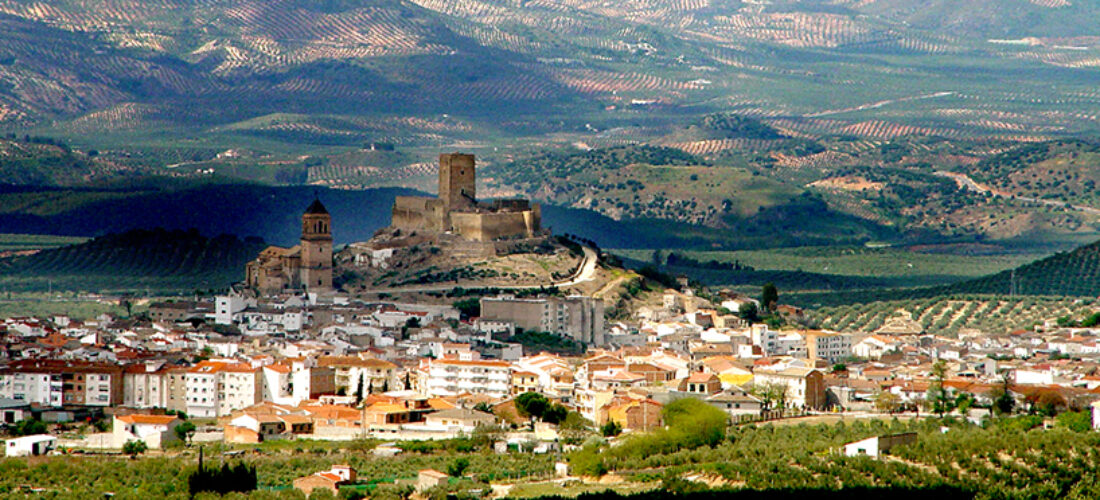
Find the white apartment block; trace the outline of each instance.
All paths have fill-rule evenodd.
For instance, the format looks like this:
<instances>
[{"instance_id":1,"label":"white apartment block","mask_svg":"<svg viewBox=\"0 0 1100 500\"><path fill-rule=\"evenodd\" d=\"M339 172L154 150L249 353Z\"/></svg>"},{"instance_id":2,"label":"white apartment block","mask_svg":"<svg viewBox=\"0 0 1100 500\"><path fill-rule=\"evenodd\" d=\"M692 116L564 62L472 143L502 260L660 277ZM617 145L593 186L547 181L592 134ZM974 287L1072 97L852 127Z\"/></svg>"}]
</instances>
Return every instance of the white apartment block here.
<instances>
[{"instance_id":1,"label":"white apartment block","mask_svg":"<svg viewBox=\"0 0 1100 500\"><path fill-rule=\"evenodd\" d=\"M260 370L249 365L215 361L205 361L187 370L184 378L186 394L186 411L189 416L200 417L218 417L228 415L232 412L255 404L261 400L263 379Z\"/></svg>"},{"instance_id":2,"label":"white apartment block","mask_svg":"<svg viewBox=\"0 0 1100 500\"><path fill-rule=\"evenodd\" d=\"M605 332L604 315L604 303L600 300L583 296L532 298L519 298L509 295L504 295L497 297L484 297L480 301L482 319L488 321L509 322L528 331L540 331L567 335L578 341L593 345L603 345Z\"/></svg>"},{"instance_id":3,"label":"white apartment block","mask_svg":"<svg viewBox=\"0 0 1100 500\"><path fill-rule=\"evenodd\" d=\"M140 366L133 370L128 368L123 376L123 405L127 407L144 409L149 408L167 408L168 402L167 378L165 372L147 371L144 366Z\"/></svg>"},{"instance_id":4,"label":"white apartment block","mask_svg":"<svg viewBox=\"0 0 1100 500\"><path fill-rule=\"evenodd\" d=\"M853 352L852 339L850 334L843 333L816 331L809 331L802 334L805 344L806 352L808 359L821 359L830 363L834 363L852 356Z\"/></svg>"},{"instance_id":5,"label":"white apartment block","mask_svg":"<svg viewBox=\"0 0 1100 500\"><path fill-rule=\"evenodd\" d=\"M426 359L421 361L419 372L421 379L420 389L423 394L430 397L438 397L453 396L466 393L487 395L496 398L504 398L510 395L512 378L511 373L511 366L508 362L483 360L475 361L443 360Z\"/></svg>"},{"instance_id":6,"label":"white apartment block","mask_svg":"<svg viewBox=\"0 0 1100 500\"><path fill-rule=\"evenodd\" d=\"M194 368L185 375L186 399L186 413L192 417L216 417L218 407L217 374L212 366L200 366Z\"/></svg>"},{"instance_id":7,"label":"white apartment block","mask_svg":"<svg viewBox=\"0 0 1100 500\"><path fill-rule=\"evenodd\" d=\"M61 407L63 402L62 379L61 374L38 373L0 373L0 398L8 398L49 407Z\"/></svg>"},{"instance_id":8,"label":"white apartment block","mask_svg":"<svg viewBox=\"0 0 1100 500\"><path fill-rule=\"evenodd\" d=\"M219 372L218 389L218 409L217 416L223 416L228 415L235 411L254 405L262 400L262 377L258 375L258 370L248 365L232 365L224 368Z\"/></svg>"}]
</instances>

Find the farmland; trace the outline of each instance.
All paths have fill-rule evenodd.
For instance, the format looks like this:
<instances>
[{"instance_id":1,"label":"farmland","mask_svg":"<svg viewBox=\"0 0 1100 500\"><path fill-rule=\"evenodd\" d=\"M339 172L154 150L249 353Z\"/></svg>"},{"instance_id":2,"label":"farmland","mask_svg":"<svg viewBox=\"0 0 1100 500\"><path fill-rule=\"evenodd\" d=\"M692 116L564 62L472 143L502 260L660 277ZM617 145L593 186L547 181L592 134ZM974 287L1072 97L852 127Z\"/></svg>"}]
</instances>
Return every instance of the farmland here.
<instances>
[{"instance_id":1,"label":"farmland","mask_svg":"<svg viewBox=\"0 0 1100 500\"><path fill-rule=\"evenodd\" d=\"M48 290L119 291L150 290L186 292L195 289L222 289L238 277L245 263L256 255L264 246L262 240L241 240L231 236L204 238L196 232L154 230L150 231L136 231L97 238L80 244L49 249L27 256L17 256L0 259L0 290L23 292Z\"/></svg>"},{"instance_id":2,"label":"farmland","mask_svg":"<svg viewBox=\"0 0 1100 500\"><path fill-rule=\"evenodd\" d=\"M879 329L892 318L909 317L929 333L947 336L956 336L960 331L973 330L988 332L1006 332L1031 328L1048 320L1065 316L1077 318L1086 317L1096 310L1097 304L1091 300L1069 299L1057 297L1022 297L958 295L916 299L885 301L817 308L811 311L812 321L824 328L842 331L871 333Z\"/></svg>"},{"instance_id":3,"label":"farmland","mask_svg":"<svg viewBox=\"0 0 1100 500\"><path fill-rule=\"evenodd\" d=\"M682 251L676 252L698 261L715 261L727 263L737 263L759 270L786 271L800 271L841 276L897 278L913 286L924 286L983 276L1021 265L1044 256L1041 254L1019 253L1005 253L989 255L968 255L918 252L903 248L889 248L828 246L830 247L805 247L721 252L705 251ZM622 255L642 261L651 260L652 250L616 250Z\"/></svg>"},{"instance_id":4,"label":"farmland","mask_svg":"<svg viewBox=\"0 0 1100 500\"><path fill-rule=\"evenodd\" d=\"M963 23L945 5L922 9L911 0L834 5L798 1L775 5L659 0L616 5L584 1L556 1L516 7L487 0L306 4L297 1L193 3L173 0L136 4L134 0L50 3L4 0L0 9L6 15L0 74L13 84L0 87L0 124L19 130L34 128L91 143L133 144L147 141L179 147L198 140L225 147L235 142L351 146L366 140L396 142L445 142L466 136L509 140L525 136L565 145L579 139L601 145L600 133L617 129L677 126L683 119L730 111L761 118L796 136L852 135L868 140L887 140L910 134L963 138L1034 140L1095 130L1100 98L1091 85L1100 50L1080 21L1096 14L1093 5L1014 2L1021 16L1005 15L988 0L965 9L974 19ZM471 130L439 130L435 137L412 122L442 117L468 119ZM698 140L680 142L691 152L710 153L729 149L731 144ZM302 119L253 127L240 125L277 112L300 115ZM400 126L388 133L377 126L391 120ZM181 130L190 135L185 142L172 138ZM928 11L918 20L910 13Z\"/></svg>"},{"instance_id":5,"label":"farmland","mask_svg":"<svg viewBox=\"0 0 1100 500\"><path fill-rule=\"evenodd\" d=\"M76 244L83 242L87 238L79 237L72 237L45 235L11 234L0 234L0 253L6 252L10 253L34 251Z\"/></svg>"},{"instance_id":6,"label":"farmland","mask_svg":"<svg viewBox=\"0 0 1100 500\"><path fill-rule=\"evenodd\" d=\"M488 489L490 484L506 486L517 497L610 490L625 493L662 489L700 494L708 488L687 478L703 476L726 496L739 492L781 495L795 488L827 495L858 495L880 490L937 492L944 498L1091 498L1097 486L1090 479L1095 472L1096 434L1074 431L1060 424L1051 430L1033 429L1036 419L1024 416L993 421L983 427L948 422L950 431L941 434L939 420L900 421L854 419L835 424L766 425L719 429L714 440L640 455L644 443L656 444L659 436L639 435L623 438L622 447L604 448L599 464L612 480L604 482L572 481L550 490L546 482L555 458L548 455L513 454L499 455L463 440L421 447L392 458L375 458L370 452L375 442L355 442L338 445L263 443L237 459L256 467L260 487L247 498L302 498L290 486L292 479L342 463L355 467L375 498L399 498L401 487L394 482L408 483L423 468L443 469L460 457L469 461L466 477L453 481L446 490ZM186 498L186 473L194 467L197 451L193 448L134 460L110 457L85 458L63 456L29 459L10 458L0 461L0 490L11 494L24 487L40 488L41 494L80 498L99 498L109 491L117 498ZM844 457L834 452L839 445L870 436L903 431L917 432L918 442L894 450L887 458ZM568 458L575 474L590 469L583 450ZM216 446L206 449L208 460L227 449ZM601 446L599 438L591 438L585 450Z\"/></svg>"}]
</instances>

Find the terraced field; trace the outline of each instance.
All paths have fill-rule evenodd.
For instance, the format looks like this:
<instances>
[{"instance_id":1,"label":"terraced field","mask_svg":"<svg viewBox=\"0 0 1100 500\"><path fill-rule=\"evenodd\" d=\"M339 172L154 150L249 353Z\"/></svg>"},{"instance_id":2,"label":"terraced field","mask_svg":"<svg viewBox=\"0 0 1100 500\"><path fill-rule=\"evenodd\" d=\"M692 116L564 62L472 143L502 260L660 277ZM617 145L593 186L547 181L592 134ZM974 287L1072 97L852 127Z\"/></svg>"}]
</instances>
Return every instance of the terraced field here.
<instances>
[{"instance_id":1,"label":"terraced field","mask_svg":"<svg viewBox=\"0 0 1100 500\"><path fill-rule=\"evenodd\" d=\"M239 280L244 264L255 256L265 245L259 240L242 241L232 235L206 239L194 232L156 230L152 231L136 231L97 238L83 243L51 248L29 255L18 255L0 259L0 290L21 292L51 290L108 291L154 289L162 291L187 291L197 289L221 289Z\"/></svg>"},{"instance_id":2,"label":"terraced field","mask_svg":"<svg viewBox=\"0 0 1100 500\"><path fill-rule=\"evenodd\" d=\"M925 6L916 1L743 3L720 0L638 0L614 3L588 0L547 0L517 5L496 0L344 2L229 0L215 2L111 0L74 1L1 0L4 28L0 33L0 127L34 125L76 136L105 130L120 137L165 138L181 125L220 137L230 129L219 127L276 112L364 117L387 113L409 119L430 119L430 114L468 115L481 136L573 132L590 124L601 131L638 118L668 124L681 109L693 113L731 110L768 119L793 136L850 135L872 140L887 140L909 134L1035 140L1100 128L1100 100L1091 74L1100 62L1100 45L1082 19L1095 18L1095 6L1057 1L980 0L961 7ZM347 145L376 135L368 125L334 128L300 122L251 131L258 140ZM707 155L740 148L740 144L712 140L676 143L687 151ZM454 130L427 137L411 127L385 137L391 143L454 140ZM602 146L614 142L587 138Z\"/></svg>"},{"instance_id":3,"label":"terraced field","mask_svg":"<svg viewBox=\"0 0 1100 500\"><path fill-rule=\"evenodd\" d=\"M1097 304L1090 300L1082 300L1046 297L968 296L951 296L923 299L878 302L814 309L809 314L821 327L838 331L871 333L883 327L891 318L908 317L917 323L925 332L940 335L953 336L968 330L996 334L1003 334L1022 329L1030 329L1035 325L1054 320L1067 315L1076 318L1086 317L1097 310Z\"/></svg>"}]
</instances>

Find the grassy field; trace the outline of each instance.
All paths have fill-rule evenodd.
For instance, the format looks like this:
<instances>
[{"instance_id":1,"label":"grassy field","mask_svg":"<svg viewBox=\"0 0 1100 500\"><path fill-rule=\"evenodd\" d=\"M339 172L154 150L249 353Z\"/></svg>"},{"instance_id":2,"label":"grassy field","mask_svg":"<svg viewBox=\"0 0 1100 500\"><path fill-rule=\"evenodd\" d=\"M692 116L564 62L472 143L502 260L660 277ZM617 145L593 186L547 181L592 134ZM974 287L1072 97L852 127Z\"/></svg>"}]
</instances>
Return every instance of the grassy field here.
<instances>
[{"instance_id":1,"label":"grassy field","mask_svg":"<svg viewBox=\"0 0 1100 500\"><path fill-rule=\"evenodd\" d=\"M102 298L83 296L68 292L64 293L15 293L5 290L2 280L0 283L0 317L19 316L36 316L45 317L57 315L63 315L80 320L92 319L101 314L111 314L117 316L126 316L126 309L120 305L118 301ZM131 311L135 314L147 308L147 302L139 302Z\"/></svg>"},{"instance_id":2,"label":"grassy field","mask_svg":"<svg viewBox=\"0 0 1100 500\"><path fill-rule=\"evenodd\" d=\"M888 279L902 286L923 286L943 284L992 274L1042 258L1045 254L1025 252L990 255L967 255L922 253L894 247L884 248L850 247L805 247L736 251L675 251L697 261L707 262L713 260L724 263L739 263L759 271L797 271L826 275ZM616 254L646 262L652 259L653 250L612 250ZM814 283L806 283L808 289L816 288Z\"/></svg>"}]
</instances>

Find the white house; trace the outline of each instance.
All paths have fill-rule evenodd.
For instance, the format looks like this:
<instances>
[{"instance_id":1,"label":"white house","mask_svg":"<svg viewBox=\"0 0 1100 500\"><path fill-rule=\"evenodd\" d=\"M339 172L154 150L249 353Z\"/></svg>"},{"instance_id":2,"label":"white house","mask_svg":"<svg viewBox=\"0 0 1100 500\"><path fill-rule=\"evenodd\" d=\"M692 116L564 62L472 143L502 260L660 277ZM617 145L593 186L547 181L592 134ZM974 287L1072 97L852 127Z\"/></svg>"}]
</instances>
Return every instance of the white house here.
<instances>
[{"instance_id":1,"label":"white house","mask_svg":"<svg viewBox=\"0 0 1100 500\"><path fill-rule=\"evenodd\" d=\"M864 339L852 347L852 353L856 356L868 359L878 359L888 352L897 350L901 347L901 343L897 339L880 335L873 335Z\"/></svg>"},{"instance_id":2,"label":"white house","mask_svg":"<svg viewBox=\"0 0 1100 500\"><path fill-rule=\"evenodd\" d=\"M113 421L112 438L112 447L121 449L127 441L144 441L149 449L158 449L169 443L179 440L174 431L176 426L183 422L178 417L171 415L156 415L133 414L122 416L116 416Z\"/></svg>"}]
</instances>

